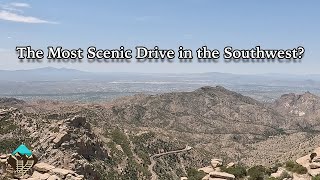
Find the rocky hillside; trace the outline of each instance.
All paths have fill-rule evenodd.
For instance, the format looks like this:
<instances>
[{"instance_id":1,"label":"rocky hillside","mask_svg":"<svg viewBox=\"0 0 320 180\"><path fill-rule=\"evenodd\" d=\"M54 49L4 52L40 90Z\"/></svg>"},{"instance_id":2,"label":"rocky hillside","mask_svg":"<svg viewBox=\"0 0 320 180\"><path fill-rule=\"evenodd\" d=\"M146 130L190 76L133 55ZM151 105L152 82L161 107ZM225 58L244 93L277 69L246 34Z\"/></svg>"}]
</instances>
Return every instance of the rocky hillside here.
<instances>
[{"instance_id":1,"label":"rocky hillside","mask_svg":"<svg viewBox=\"0 0 320 180\"><path fill-rule=\"evenodd\" d=\"M320 134L316 131L305 131L304 127L296 124L309 124L308 119L302 118L317 111L317 106L312 106L302 98L289 98L283 96L271 106L259 102L253 99L219 86L215 87L204 87L191 92L182 92L153 95L138 95L119 99L110 103L90 104L79 104L47 101L25 102L13 99L0 102L0 154L9 154L22 143L26 144L34 153L38 157L40 162L68 171L70 175L87 179L177 179L188 175L195 168L203 167L210 163L210 158L215 157L227 162L241 163L247 165L261 165L270 166L276 162L283 162L296 159L307 153L320 144ZM301 111L305 111L305 116L297 116L290 113L291 109L287 107L286 102L291 106L299 107ZM307 95L316 99L313 95ZM296 103L290 103L293 99Z\"/></svg>"},{"instance_id":2,"label":"rocky hillside","mask_svg":"<svg viewBox=\"0 0 320 180\"><path fill-rule=\"evenodd\" d=\"M250 137L263 138L272 135L276 135L282 132L281 128L285 127L286 122L284 117L270 108L253 99L231 91L219 86L215 87L204 87L192 92L171 93L158 95L148 96L142 95L120 99L115 102L109 107L107 117L111 121L118 123L122 123L129 124L133 126L142 127L160 128L168 130L178 131L181 133L186 133L190 132L197 133L222 135L229 134L237 135L240 137Z\"/></svg>"},{"instance_id":3,"label":"rocky hillside","mask_svg":"<svg viewBox=\"0 0 320 180\"><path fill-rule=\"evenodd\" d=\"M291 93L292 94L287 94L283 95L277 100L272 105L275 110L281 114L290 118L292 122L290 123L294 126L299 127L304 130L307 131L319 131L320 129L320 97L317 96L309 92L305 93L300 95Z\"/></svg>"}]
</instances>

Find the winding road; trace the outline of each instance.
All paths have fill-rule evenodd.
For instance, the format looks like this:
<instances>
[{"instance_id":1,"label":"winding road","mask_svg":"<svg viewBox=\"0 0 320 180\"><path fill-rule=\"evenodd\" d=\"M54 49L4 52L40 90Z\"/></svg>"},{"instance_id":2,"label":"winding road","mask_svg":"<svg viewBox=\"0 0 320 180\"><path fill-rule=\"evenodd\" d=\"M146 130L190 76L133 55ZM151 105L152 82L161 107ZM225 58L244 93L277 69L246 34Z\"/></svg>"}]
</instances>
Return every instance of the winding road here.
<instances>
[{"instance_id":1,"label":"winding road","mask_svg":"<svg viewBox=\"0 0 320 180\"><path fill-rule=\"evenodd\" d=\"M154 167L156 163L157 162L153 159L156 158L166 155L180 153L192 150L192 147L191 147L187 145L184 149L172 151L156 154L155 154L151 156L150 157L151 164L148 167L149 173L150 171L152 175L151 176L151 180L157 180L157 174L154 172L153 167Z\"/></svg>"}]
</instances>

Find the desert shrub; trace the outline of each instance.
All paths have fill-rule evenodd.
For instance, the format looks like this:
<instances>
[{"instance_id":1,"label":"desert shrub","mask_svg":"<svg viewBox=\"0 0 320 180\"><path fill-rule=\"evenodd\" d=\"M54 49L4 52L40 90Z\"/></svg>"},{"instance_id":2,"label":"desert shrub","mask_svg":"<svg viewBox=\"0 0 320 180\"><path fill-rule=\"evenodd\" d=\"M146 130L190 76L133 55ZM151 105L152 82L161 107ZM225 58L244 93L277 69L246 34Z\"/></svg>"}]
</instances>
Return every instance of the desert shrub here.
<instances>
[{"instance_id":1,"label":"desert shrub","mask_svg":"<svg viewBox=\"0 0 320 180\"><path fill-rule=\"evenodd\" d=\"M320 175L316 175L318 176L312 177L312 180L320 180Z\"/></svg>"},{"instance_id":2,"label":"desert shrub","mask_svg":"<svg viewBox=\"0 0 320 180\"><path fill-rule=\"evenodd\" d=\"M284 171L285 172L282 172L279 178L279 179L283 180L282 179L288 178L292 178L292 177L288 172Z\"/></svg>"},{"instance_id":3,"label":"desert shrub","mask_svg":"<svg viewBox=\"0 0 320 180\"><path fill-rule=\"evenodd\" d=\"M127 137L124 132L123 132L119 129L115 129L112 133L112 138L115 143L121 146L125 154L130 158L134 155L133 154L130 148L130 143Z\"/></svg>"},{"instance_id":4,"label":"desert shrub","mask_svg":"<svg viewBox=\"0 0 320 180\"><path fill-rule=\"evenodd\" d=\"M262 166L255 166L253 167L248 170L249 180L263 180L264 178L264 174L265 168Z\"/></svg>"},{"instance_id":5,"label":"desert shrub","mask_svg":"<svg viewBox=\"0 0 320 180\"><path fill-rule=\"evenodd\" d=\"M278 171L279 167L280 167L284 166L280 163L276 163L274 166L270 167L270 172L272 173L276 173Z\"/></svg>"},{"instance_id":6,"label":"desert shrub","mask_svg":"<svg viewBox=\"0 0 320 180\"><path fill-rule=\"evenodd\" d=\"M238 179L243 177L247 175L247 172L245 167L238 165L236 166L227 168L223 166L222 165L221 170L224 172L228 172L226 173L232 174Z\"/></svg>"},{"instance_id":7,"label":"desert shrub","mask_svg":"<svg viewBox=\"0 0 320 180\"><path fill-rule=\"evenodd\" d=\"M288 161L287 163L286 161L286 166L285 166L288 171L294 172L300 174L305 174L307 173L307 169L304 167L292 161Z\"/></svg>"},{"instance_id":8,"label":"desert shrub","mask_svg":"<svg viewBox=\"0 0 320 180\"><path fill-rule=\"evenodd\" d=\"M200 180L207 174L202 171L198 171L197 169L191 168L190 169L189 168L187 172L188 176L188 180Z\"/></svg>"},{"instance_id":9,"label":"desert shrub","mask_svg":"<svg viewBox=\"0 0 320 180\"><path fill-rule=\"evenodd\" d=\"M282 180L280 178L270 177L269 176L268 180Z\"/></svg>"}]
</instances>

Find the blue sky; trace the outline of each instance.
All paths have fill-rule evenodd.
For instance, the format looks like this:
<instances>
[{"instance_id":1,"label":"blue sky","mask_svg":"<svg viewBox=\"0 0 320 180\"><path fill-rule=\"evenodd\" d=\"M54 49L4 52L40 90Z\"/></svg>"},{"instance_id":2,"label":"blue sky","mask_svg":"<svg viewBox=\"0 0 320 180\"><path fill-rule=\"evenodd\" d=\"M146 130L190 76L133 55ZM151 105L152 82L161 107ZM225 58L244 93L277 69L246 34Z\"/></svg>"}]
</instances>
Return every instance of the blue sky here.
<instances>
[{"instance_id":1,"label":"blue sky","mask_svg":"<svg viewBox=\"0 0 320 180\"><path fill-rule=\"evenodd\" d=\"M132 1L100 0L92 1L72 0L66 1L58 0L0 1L0 69L26 69L49 66L73 68L90 71L120 72L225 72L246 74L257 73L287 73L304 74L313 73L318 74L320 52L319 48L320 36L320 1L315 0L306 2L293 0L281 1L276 0L264 1L245 0L247 1L175 0L150 1L142 0ZM86 48L93 45L103 49L111 49L118 48L122 45L128 48L133 48L138 45L143 45L151 48L155 46L166 49L170 48L177 49L180 45L194 50L206 44L210 49L218 49L222 51L225 46L232 46L239 49L250 49L258 45L264 48L273 49L281 48L286 49L304 46L306 53L301 63L291 64L256 64L251 63L225 64L221 58L219 63L203 64L196 63L196 59L190 64L169 63L138 64L134 63L128 64L50 64L46 63L36 64L19 63L15 50L15 46L30 45L34 48L45 48L49 46L62 46L66 48Z\"/></svg>"}]
</instances>

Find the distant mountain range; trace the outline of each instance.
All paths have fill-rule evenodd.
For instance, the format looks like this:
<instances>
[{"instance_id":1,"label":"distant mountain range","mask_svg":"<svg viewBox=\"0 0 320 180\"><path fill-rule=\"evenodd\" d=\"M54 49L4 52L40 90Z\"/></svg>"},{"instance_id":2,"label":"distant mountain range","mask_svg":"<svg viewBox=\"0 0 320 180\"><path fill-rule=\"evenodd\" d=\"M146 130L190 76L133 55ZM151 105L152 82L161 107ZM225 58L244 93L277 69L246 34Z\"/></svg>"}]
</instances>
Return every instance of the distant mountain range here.
<instances>
[{"instance_id":1,"label":"distant mountain range","mask_svg":"<svg viewBox=\"0 0 320 180\"><path fill-rule=\"evenodd\" d=\"M159 78L172 79L179 79L183 78L190 79L190 78L195 80L199 79L210 80L214 79L218 80L219 79L223 81L225 80L250 82L254 82L256 81L261 82L262 78L265 81L306 81L311 82L316 81L320 81L320 74L297 75L295 74L254 74L250 75L246 74L236 74L215 72L201 73L181 73L177 74L171 73L163 73L165 74L157 73L153 74L149 73L134 73L118 72L114 73L110 72L107 73L103 72L90 72L82 71L74 69L60 68L46 67L44 68L33 69L25 70L0 70L0 81L54 81L65 80L80 79L105 80L110 80L110 76L113 79L121 79L125 76L129 80L145 79L152 80L159 80Z\"/></svg>"},{"instance_id":2,"label":"distant mountain range","mask_svg":"<svg viewBox=\"0 0 320 180\"><path fill-rule=\"evenodd\" d=\"M301 75L279 74L262 74L250 75L213 72L205 73L175 73L167 74L156 73L152 74L148 73L94 72L88 72L72 69L47 67L38 69L9 71L7 70L0 70L0 96L11 97L15 97L26 100L43 99L64 100L68 99L74 101L103 101L112 99L115 97L125 96L140 93L146 93L153 94L166 92L187 91L192 91L203 86L213 86L220 85L244 94L261 101L272 101L284 94L289 92L300 93L308 91L320 95L320 75Z\"/></svg>"}]
</instances>

